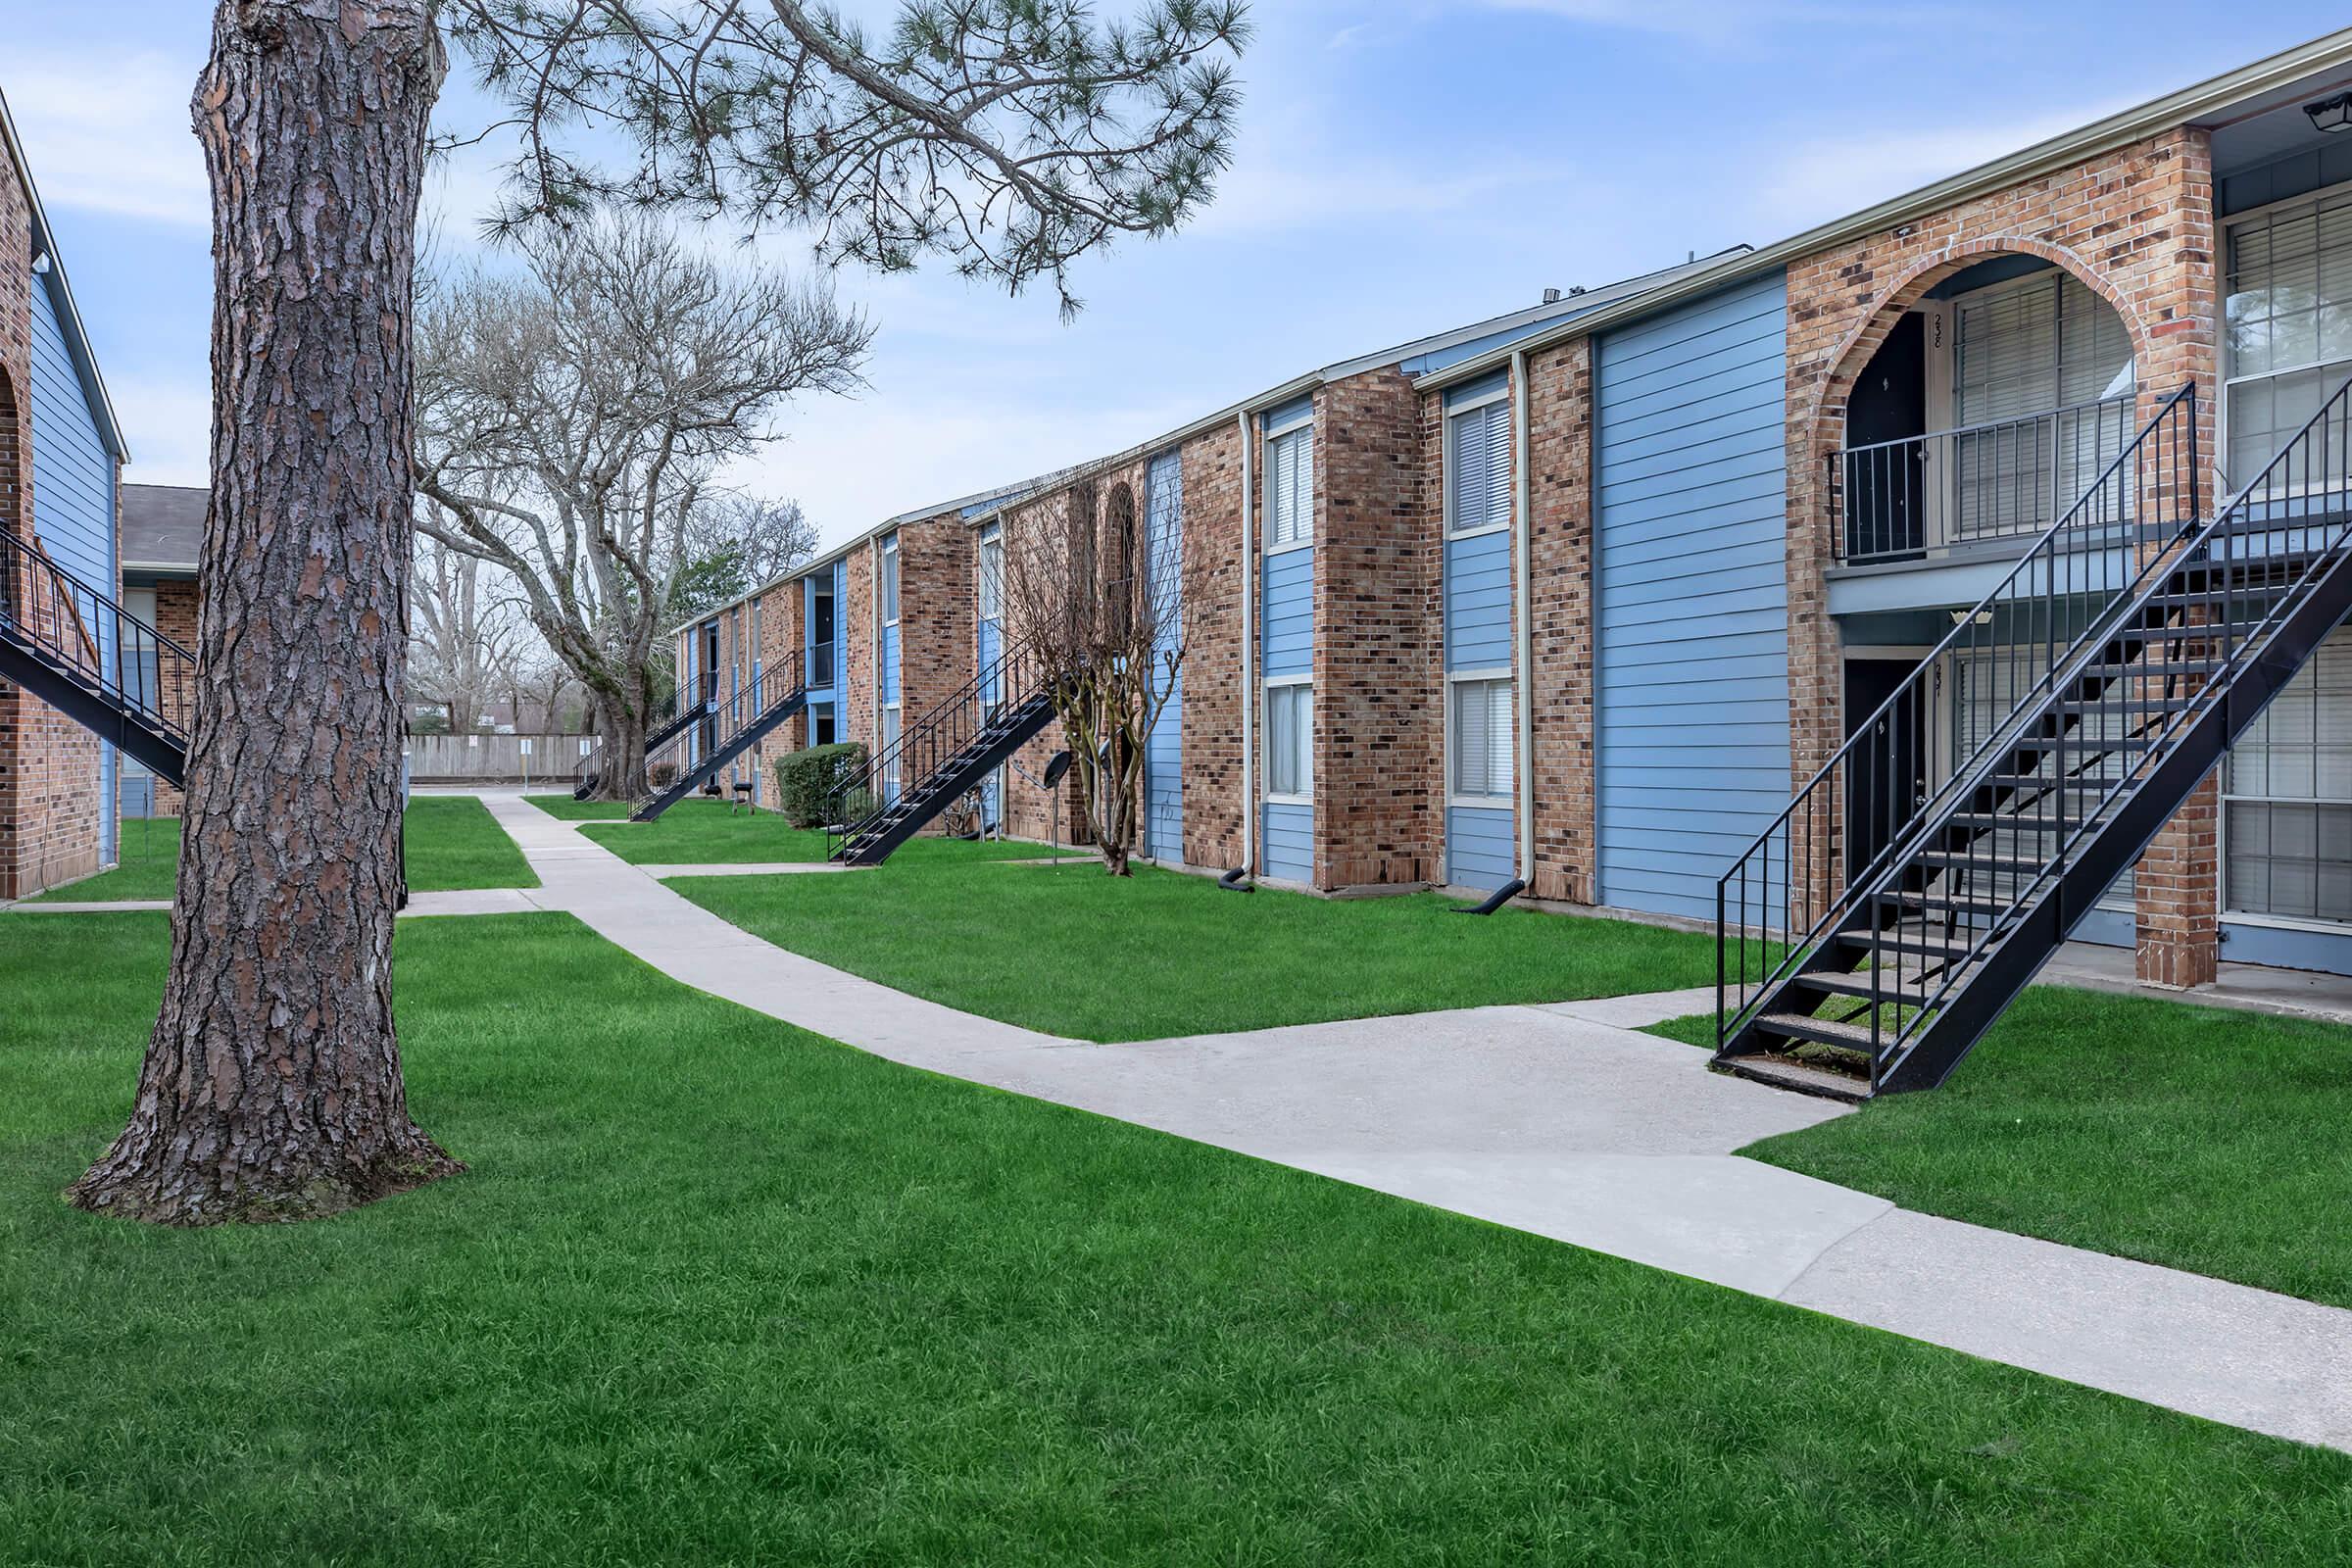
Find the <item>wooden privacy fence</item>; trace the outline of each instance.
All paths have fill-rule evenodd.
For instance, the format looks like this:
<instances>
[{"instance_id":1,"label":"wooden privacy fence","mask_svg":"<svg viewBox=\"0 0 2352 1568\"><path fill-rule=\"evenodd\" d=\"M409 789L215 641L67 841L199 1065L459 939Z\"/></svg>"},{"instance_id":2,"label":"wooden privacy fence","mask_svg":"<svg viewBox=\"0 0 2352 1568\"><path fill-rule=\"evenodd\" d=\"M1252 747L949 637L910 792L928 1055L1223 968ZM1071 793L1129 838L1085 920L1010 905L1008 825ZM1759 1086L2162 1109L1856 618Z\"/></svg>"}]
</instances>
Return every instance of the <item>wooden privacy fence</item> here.
<instances>
[{"instance_id":1,"label":"wooden privacy fence","mask_svg":"<svg viewBox=\"0 0 2352 1568\"><path fill-rule=\"evenodd\" d=\"M479 734L412 736L405 740L412 782L416 785L537 782L568 781L592 738L574 735L527 735Z\"/></svg>"}]
</instances>

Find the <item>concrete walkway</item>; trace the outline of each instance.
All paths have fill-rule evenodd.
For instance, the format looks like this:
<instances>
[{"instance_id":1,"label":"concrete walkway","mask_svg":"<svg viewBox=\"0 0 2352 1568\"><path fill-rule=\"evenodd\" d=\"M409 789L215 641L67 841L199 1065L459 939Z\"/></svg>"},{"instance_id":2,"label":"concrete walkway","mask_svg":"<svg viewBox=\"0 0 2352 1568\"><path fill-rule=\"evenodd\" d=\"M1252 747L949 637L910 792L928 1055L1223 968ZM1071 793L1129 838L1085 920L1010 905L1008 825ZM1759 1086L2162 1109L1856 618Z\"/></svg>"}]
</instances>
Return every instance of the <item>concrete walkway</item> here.
<instances>
[{"instance_id":1,"label":"concrete walkway","mask_svg":"<svg viewBox=\"0 0 2352 1568\"><path fill-rule=\"evenodd\" d=\"M511 889L412 892L409 906L401 912L401 918L519 912L543 907L531 898L531 890ZM34 902L0 905L0 909L24 913L90 913L172 910L171 900L147 901L61 902Z\"/></svg>"},{"instance_id":2,"label":"concrete walkway","mask_svg":"<svg viewBox=\"0 0 2352 1568\"><path fill-rule=\"evenodd\" d=\"M484 794L485 804L519 844L545 885L523 895L533 906L563 910L686 984L897 1061L1086 1109L2132 1397L2286 1438L2352 1449L2352 1312L2183 1273L1898 1209L1883 1200L1736 1156L1755 1139L1852 1113L1847 1108L1707 1072L1704 1052L1633 1031L1632 1025L1712 1008L1712 990L1540 1006L1503 1006L1117 1046L1066 1041L928 1003L778 949L707 912L514 795Z\"/></svg>"}]
</instances>

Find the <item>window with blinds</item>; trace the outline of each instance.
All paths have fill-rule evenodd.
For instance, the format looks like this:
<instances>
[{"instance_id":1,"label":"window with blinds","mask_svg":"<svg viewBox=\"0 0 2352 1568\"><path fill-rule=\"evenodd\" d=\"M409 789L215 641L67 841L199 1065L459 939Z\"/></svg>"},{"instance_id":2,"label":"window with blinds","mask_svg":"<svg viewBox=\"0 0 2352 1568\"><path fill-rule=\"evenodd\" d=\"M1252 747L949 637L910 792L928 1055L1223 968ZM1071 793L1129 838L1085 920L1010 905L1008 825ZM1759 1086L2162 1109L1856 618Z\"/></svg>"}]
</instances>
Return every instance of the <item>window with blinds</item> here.
<instances>
[{"instance_id":1,"label":"window with blinds","mask_svg":"<svg viewBox=\"0 0 2352 1568\"><path fill-rule=\"evenodd\" d=\"M1311 536L1312 487L1312 427L1308 424L1274 437L1266 442L1265 507L1267 519L1267 547L1275 548L1307 542Z\"/></svg>"},{"instance_id":2,"label":"window with blinds","mask_svg":"<svg viewBox=\"0 0 2352 1568\"><path fill-rule=\"evenodd\" d=\"M2230 225L2226 310L2230 375L2226 404L2228 482L2233 489L2254 479L2290 436L2315 415L2326 397L2352 371L2352 187L2268 210ZM2344 455L2337 453L2330 477L2342 478Z\"/></svg>"},{"instance_id":3,"label":"window with blinds","mask_svg":"<svg viewBox=\"0 0 2352 1568\"><path fill-rule=\"evenodd\" d=\"M1312 684L1301 682L1266 687L1266 789L1270 796L1305 799L1312 796Z\"/></svg>"},{"instance_id":4,"label":"window with blinds","mask_svg":"<svg viewBox=\"0 0 2352 1568\"><path fill-rule=\"evenodd\" d=\"M1450 795L1460 798L1508 799L1513 786L1513 681L1507 678L1457 681L1452 684L1452 731L1449 748L1451 774Z\"/></svg>"},{"instance_id":5,"label":"window with blinds","mask_svg":"<svg viewBox=\"0 0 2352 1568\"><path fill-rule=\"evenodd\" d=\"M887 624L896 622L900 617L900 562L898 537L894 534L884 541L881 554L881 587L882 622Z\"/></svg>"},{"instance_id":6,"label":"window with blinds","mask_svg":"<svg viewBox=\"0 0 2352 1568\"><path fill-rule=\"evenodd\" d=\"M2136 379L2129 335L2114 309L2072 273L2053 270L1962 296L1954 303L1954 418L1960 428L2001 425L1958 438L1955 454L1956 538L1995 537L2046 527L2072 507L2129 441L2133 421L2129 406L2110 411L2083 407L2128 396Z\"/></svg>"},{"instance_id":7,"label":"window with blinds","mask_svg":"<svg viewBox=\"0 0 2352 1568\"><path fill-rule=\"evenodd\" d=\"M2352 630L2340 629L2328 638L2230 752L2224 773L2226 906L2235 913L2342 922L2352 921Z\"/></svg>"},{"instance_id":8,"label":"window with blinds","mask_svg":"<svg viewBox=\"0 0 2352 1568\"><path fill-rule=\"evenodd\" d=\"M1448 532L1456 533L1508 524L1512 516L1508 402L1498 401L1450 416L1446 421L1446 515Z\"/></svg>"}]
</instances>

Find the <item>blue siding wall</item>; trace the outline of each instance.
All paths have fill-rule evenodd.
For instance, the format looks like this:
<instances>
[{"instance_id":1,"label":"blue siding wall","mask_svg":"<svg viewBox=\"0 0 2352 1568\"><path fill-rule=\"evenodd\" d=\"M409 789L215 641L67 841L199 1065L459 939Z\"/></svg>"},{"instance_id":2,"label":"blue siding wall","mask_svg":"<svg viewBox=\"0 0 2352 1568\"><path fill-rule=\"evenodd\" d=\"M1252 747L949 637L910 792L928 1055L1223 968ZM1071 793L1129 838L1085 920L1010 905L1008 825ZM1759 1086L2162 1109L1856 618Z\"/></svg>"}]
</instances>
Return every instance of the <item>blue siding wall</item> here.
<instances>
[{"instance_id":1,"label":"blue siding wall","mask_svg":"<svg viewBox=\"0 0 2352 1568\"><path fill-rule=\"evenodd\" d=\"M845 561L836 561L831 568L833 596L835 607L834 666L834 688L837 694L846 678L849 649L849 631L845 609L847 602L847 566Z\"/></svg>"},{"instance_id":2,"label":"blue siding wall","mask_svg":"<svg viewBox=\"0 0 2352 1568\"><path fill-rule=\"evenodd\" d=\"M1292 548L1264 558L1260 605L1261 678L1313 673L1313 547ZM1313 865L1313 806L1286 803L1265 805L1262 811L1262 866L1266 875L1289 880L1311 881ZM1264 742L1262 710L1257 740L1262 753Z\"/></svg>"},{"instance_id":3,"label":"blue siding wall","mask_svg":"<svg viewBox=\"0 0 2352 1568\"><path fill-rule=\"evenodd\" d=\"M1598 578L1597 694L1599 875L1603 903L1659 912L1712 919L1715 878L1783 808L1790 791L1788 720L1784 412L1786 279L1775 273L1602 337L1596 348L1594 444Z\"/></svg>"},{"instance_id":4,"label":"blue siding wall","mask_svg":"<svg viewBox=\"0 0 2352 1568\"><path fill-rule=\"evenodd\" d=\"M1307 804L1272 803L1263 807L1263 872L1269 877L1305 882L1311 880L1313 867L1313 808Z\"/></svg>"},{"instance_id":5,"label":"blue siding wall","mask_svg":"<svg viewBox=\"0 0 2352 1568\"><path fill-rule=\"evenodd\" d=\"M1313 549L1307 546L1265 557L1261 598L1262 677L1305 675L1312 672L1313 643Z\"/></svg>"},{"instance_id":6,"label":"blue siding wall","mask_svg":"<svg viewBox=\"0 0 2352 1568\"><path fill-rule=\"evenodd\" d=\"M893 624L883 628L881 636L881 669L880 674L881 702L886 705L901 699L900 627Z\"/></svg>"},{"instance_id":7,"label":"blue siding wall","mask_svg":"<svg viewBox=\"0 0 2352 1568\"><path fill-rule=\"evenodd\" d=\"M1451 807L1446 811L1447 881L1454 885L1490 890L1501 886L1515 875L1516 845L1513 831L1515 815L1510 808Z\"/></svg>"},{"instance_id":8,"label":"blue siding wall","mask_svg":"<svg viewBox=\"0 0 2352 1568\"><path fill-rule=\"evenodd\" d=\"M47 279L35 275L30 286L31 320L29 413L34 530L59 565L119 598L114 463L83 378L73 358ZM118 759L112 746L101 746L99 765L91 782L103 802L112 802ZM109 807L100 810L102 859L116 859L116 811ZM108 641L100 655L110 667L116 656L111 625L94 630Z\"/></svg>"},{"instance_id":9,"label":"blue siding wall","mask_svg":"<svg viewBox=\"0 0 2352 1568\"><path fill-rule=\"evenodd\" d=\"M1449 671L1503 667L1511 664L1510 628L1511 601L1511 532L1500 530L1446 542L1446 666Z\"/></svg>"},{"instance_id":10,"label":"blue siding wall","mask_svg":"<svg viewBox=\"0 0 2352 1568\"><path fill-rule=\"evenodd\" d=\"M1163 708L1146 744L1145 846L1148 854L1165 862L1183 861L1182 747L1182 680L1179 668L1171 695ZM1147 477L1147 550L1153 585L1153 603L1163 611L1182 615L1177 590L1181 582L1182 474L1180 456L1171 452L1152 461ZM1162 647L1173 647L1179 628L1166 626L1161 639Z\"/></svg>"}]
</instances>

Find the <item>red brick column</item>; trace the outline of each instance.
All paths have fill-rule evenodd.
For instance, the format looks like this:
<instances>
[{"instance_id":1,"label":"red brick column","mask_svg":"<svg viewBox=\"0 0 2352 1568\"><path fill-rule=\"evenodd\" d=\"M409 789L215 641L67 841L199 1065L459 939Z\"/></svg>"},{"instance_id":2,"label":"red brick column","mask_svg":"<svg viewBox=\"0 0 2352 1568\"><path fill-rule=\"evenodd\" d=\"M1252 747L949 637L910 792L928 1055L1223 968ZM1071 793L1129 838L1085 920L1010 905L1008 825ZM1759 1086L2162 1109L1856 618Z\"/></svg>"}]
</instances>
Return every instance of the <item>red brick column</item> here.
<instances>
[{"instance_id":1,"label":"red brick column","mask_svg":"<svg viewBox=\"0 0 2352 1568\"><path fill-rule=\"evenodd\" d=\"M1228 421L1185 443L1181 453L1184 534L1200 566L1186 608L1188 638L1183 675L1182 741L1185 861L1195 866L1228 868L1243 864L1248 806L1242 798L1244 705L1250 699L1243 682L1243 611L1252 573L1243 555L1242 435L1237 421Z\"/></svg>"},{"instance_id":2,"label":"red brick column","mask_svg":"<svg viewBox=\"0 0 2352 1568\"><path fill-rule=\"evenodd\" d=\"M1598 901L1593 667L1592 437L1592 373L1591 340L1580 337L1529 360L1530 555L1533 667L1529 674L1533 706L1535 788L1535 866L1529 880L1536 898L1591 905Z\"/></svg>"},{"instance_id":3,"label":"red brick column","mask_svg":"<svg viewBox=\"0 0 2352 1568\"><path fill-rule=\"evenodd\" d=\"M1327 385L1317 396L1315 422L1316 553L1314 569L1315 885L1321 890L1443 880L1442 731L1445 710L1442 622L1443 531L1432 518L1423 481L1424 460L1419 402L1407 378L1392 368Z\"/></svg>"}]
</instances>

